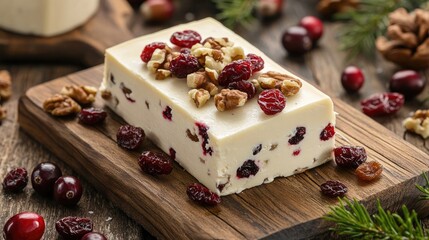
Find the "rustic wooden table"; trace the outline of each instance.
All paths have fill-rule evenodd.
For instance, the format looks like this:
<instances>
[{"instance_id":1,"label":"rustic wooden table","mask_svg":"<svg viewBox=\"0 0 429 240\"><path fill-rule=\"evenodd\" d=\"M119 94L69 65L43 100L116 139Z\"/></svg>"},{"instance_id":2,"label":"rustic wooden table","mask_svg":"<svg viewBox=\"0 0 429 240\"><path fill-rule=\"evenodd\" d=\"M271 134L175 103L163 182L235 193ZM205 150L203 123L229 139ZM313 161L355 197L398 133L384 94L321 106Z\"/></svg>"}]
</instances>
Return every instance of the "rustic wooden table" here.
<instances>
[{"instance_id":1,"label":"rustic wooden table","mask_svg":"<svg viewBox=\"0 0 429 240\"><path fill-rule=\"evenodd\" d=\"M20 194L0 194L0 221L1 227L10 216L23 211L34 211L43 215L47 224L45 239L58 239L53 223L60 218L70 215L91 217L96 225L95 230L102 232L110 239L151 239L150 235L144 230L144 226L140 226L128 217L105 198L102 193L98 192L77 172L73 172L66 164L55 157L41 145L21 130L17 122L17 107L19 97L29 88L35 85L82 69L87 66L72 65L60 61L58 56L58 61L52 62L0 62L0 68L9 70L13 79L13 97L4 104L8 111L8 115L0 127L0 175L1 179L13 166L24 166L31 172L32 168L41 162L47 161L57 163L65 174L75 175L83 179L84 192L83 197L76 208L64 208L52 201L35 194L30 185ZM297 0L289 0L286 5L282 16L274 21L266 23L257 23L250 29L238 29L237 32L253 44L264 51L267 55L288 69L298 74L330 95L342 99L354 107L359 109L359 100L374 93L387 91L387 85L389 78L398 68L386 62L378 56L373 59L356 58L349 62L345 61L345 53L338 50L338 33L342 23L325 21L325 33L317 48L302 57L289 57L282 47L280 41L280 37L286 28L297 23L300 18L306 15L317 15L314 8L318 0L301 1ZM214 7L209 1L189 1L175 1L178 5L173 20L160 25L149 25L144 23L141 16L136 12L130 27L131 31L137 36L190 20L190 18L198 19L215 14ZM404 107L394 116L374 119L389 129L429 154L428 142L413 134L406 133L401 125L401 121L412 111L422 108L428 108L428 103L422 100L429 95L429 87L416 99L407 101ZM354 64L362 68L366 77L366 82L359 94L351 95L345 93L340 83L340 73L348 64ZM429 71L422 71L426 78L429 78Z\"/></svg>"}]
</instances>

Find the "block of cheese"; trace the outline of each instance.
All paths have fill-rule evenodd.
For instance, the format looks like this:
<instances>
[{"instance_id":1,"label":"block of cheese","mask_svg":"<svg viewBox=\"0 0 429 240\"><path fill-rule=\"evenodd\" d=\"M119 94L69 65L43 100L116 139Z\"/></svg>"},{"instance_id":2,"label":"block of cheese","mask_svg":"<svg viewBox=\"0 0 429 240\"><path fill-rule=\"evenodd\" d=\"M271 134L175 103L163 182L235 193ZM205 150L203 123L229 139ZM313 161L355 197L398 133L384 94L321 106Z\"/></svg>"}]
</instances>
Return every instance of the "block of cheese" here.
<instances>
[{"instance_id":1,"label":"block of cheese","mask_svg":"<svg viewBox=\"0 0 429 240\"><path fill-rule=\"evenodd\" d=\"M332 99L308 83L301 79L302 86L297 95L287 98L287 104L283 111L274 115L266 115L259 106L257 96L247 101L243 106L221 112L216 109L212 98L202 107L198 108L188 95L189 89L185 78L169 77L163 80L155 80L155 74L149 71L147 64L140 59L140 54L145 45L154 42L164 42L170 46L169 38L175 31L194 30L201 34L202 38L210 37L221 38L226 37L237 46L241 47L246 54L251 53L261 56L265 62L265 68L260 72L273 71L285 73L298 79L296 76L284 69L251 44L215 20L209 18L181 25L155 33L137 38L115 46L106 50L104 79L99 90L106 96L106 104L131 125L142 127L150 139L165 152L170 153L181 166L209 189L221 195L238 193L245 189L271 182L276 177L293 175L317 166L331 159L334 145L334 134L335 118Z\"/></svg>"},{"instance_id":2,"label":"block of cheese","mask_svg":"<svg viewBox=\"0 0 429 240\"><path fill-rule=\"evenodd\" d=\"M48 37L64 33L77 27L85 22L94 14L97 9L99 4L99 0L14 0L0 0L0 28L19 33L36 35Z\"/></svg>"}]
</instances>

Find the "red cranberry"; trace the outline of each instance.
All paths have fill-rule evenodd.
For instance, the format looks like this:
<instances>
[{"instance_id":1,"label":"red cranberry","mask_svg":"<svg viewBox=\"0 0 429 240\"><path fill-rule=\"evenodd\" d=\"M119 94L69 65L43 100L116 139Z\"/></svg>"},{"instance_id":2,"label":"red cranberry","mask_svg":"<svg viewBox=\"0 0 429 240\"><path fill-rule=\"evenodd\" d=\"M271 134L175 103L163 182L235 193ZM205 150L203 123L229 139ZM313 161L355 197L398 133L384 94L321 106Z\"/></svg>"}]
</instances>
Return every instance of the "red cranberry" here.
<instances>
[{"instance_id":1,"label":"red cranberry","mask_svg":"<svg viewBox=\"0 0 429 240\"><path fill-rule=\"evenodd\" d=\"M172 109L168 106L166 106L166 107L162 113L165 120L166 119L170 121L172 121Z\"/></svg>"},{"instance_id":2,"label":"red cranberry","mask_svg":"<svg viewBox=\"0 0 429 240\"><path fill-rule=\"evenodd\" d=\"M250 61L252 70L252 74L262 70L264 67L264 61L260 56L251 53L246 56L246 60Z\"/></svg>"},{"instance_id":3,"label":"red cranberry","mask_svg":"<svg viewBox=\"0 0 429 240\"><path fill-rule=\"evenodd\" d=\"M306 128L304 127L297 127L295 131L294 137L293 135L288 141L289 144L292 145L296 145L304 139L304 135L306 134Z\"/></svg>"},{"instance_id":4,"label":"red cranberry","mask_svg":"<svg viewBox=\"0 0 429 240\"><path fill-rule=\"evenodd\" d=\"M348 190L347 186L340 182L335 180L329 180L321 185L320 187L322 194L323 194L330 197L340 197L344 196L347 192Z\"/></svg>"},{"instance_id":5,"label":"red cranberry","mask_svg":"<svg viewBox=\"0 0 429 240\"><path fill-rule=\"evenodd\" d=\"M78 115L79 122L85 124L89 125L93 125L101 122L104 121L107 116L107 113L103 110L104 109L91 107L92 108L86 108L82 109Z\"/></svg>"},{"instance_id":6,"label":"red cranberry","mask_svg":"<svg viewBox=\"0 0 429 240\"><path fill-rule=\"evenodd\" d=\"M314 46L321 37L322 37L323 33L323 24L321 20L316 17L312 16L306 16L300 20L299 25L307 30L309 36L313 43Z\"/></svg>"},{"instance_id":7,"label":"red cranberry","mask_svg":"<svg viewBox=\"0 0 429 240\"><path fill-rule=\"evenodd\" d=\"M41 195L51 197L53 193L54 189L54 185L57 179L62 176L62 172L58 166L52 163L46 162L45 163L41 163L36 166L33 170L32 174L31 175L31 182L34 190Z\"/></svg>"},{"instance_id":8,"label":"red cranberry","mask_svg":"<svg viewBox=\"0 0 429 240\"><path fill-rule=\"evenodd\" d=\"M229 86L227 85L233 82L237 82L243 80L248 80L252 74L252 65L250 61L246 60L237 60L232 62L225 66L218 77L219 85L224 86Z\"/></svg>"},{"instance_id":9,"label":"red cranberry","mask_svg":"<svg viewBox=\"0 0 429 240\"><path fill-rule=\"evenodd\" d=\"M140 156L138 162L141 169L145 172L152 175L170 174L172 172L173 166L171 158L166 154L161 152L149 151L144 151Z\"/></svg>"},{"instance_id":10,"label":"red cranberry","mask_svg":"<svg viewBox=\"0 0 429 240\"><path fill-rule=\"evenodd\" d=\"M171 0L146 0L142 5L140 9L145 20L150 21L158 22L165 21L169 20L173 15L174 10L174 6Z\"/></svg>"},{"instance_id":11,"label":"red cranberry","mask_svg":"<svg viewBox=\"0 0 429 240\"><path fill-rule=\"evenodd\" d=\"M254 85L251 82L242 80L243 81L233 82L229 83L228 86L229 89L234 89L247 93L247 95L248 99L249 99L253 98L256 94L256 89Z\"/></svg>"},{"instance_id":12,"label":"red cranberry","mask_svg":"<svg viewBox=\"0 0 429 240\"><path fill-rule=\"evenodd\" d=\"M202 205L206 205L213 206L219 204L221 201L220 197L215 193L211 192L209 189L202 185L197 183L195 183L188 186L187 190L187 194L190 199Z\"/></svg>"},{"instance_id":13,"label":"red cranberry","mask_svg":"<svg viewBox=\"0 0 429 240\"><path fill-rule=\"evenodd\" d=\"M286 99L281 91L277 89L268 89L261 92L258 99L258 104L265 114L269 115L273 115L280 112L285 108L286 104Z\"/></svg>"},{"instance_id":14,"label":"red cranberry","mask_svg":"<svg viewBox=\"0 0 429 240\"><path fill-rule=\"evenodd\" d=\"M341 82L344 89L348 92L353 93L359 91L359 89L363 86L365 79L365 78L362 72L358 67L352 66L347 66L343 71L341 77Z\"/></svg>"},{"instance_id":15,"label":"red cranberry","mask_svg":"<svg viewBox=\"0 0 429 240\"><path fill-rule=\"evenodd\" d=\"M93 224L91 220L88 218L84 218L76 217L68 216L70 217L65 217L59 220L55 223L55 227L59 235L63 238L67 240L79 240L86 234L93 231Z\"/></svg>"},{"instance_id":16,"label":"red cranberry","mask_svg":"<svg viewBox=\"0 0 429 240\"><path fill-rule=\"evenodd\" d=\"M200 43L202 39L200 34L192 30L185 30L182 32L174 32L170 39L171 43L172 43L180 47L190 48L195 44Z\"/></svg>"},{"instance_id":17,"label":"red cranberry","mask_svg":"<svg viewBox=\"0 0 429 240\"><path fill-rule=\"evenodd\" d=\"M75 177L71 176L63 176L59 178L58 178L54 185L54 199L61 204L67 206L72 206L77 204L81 198L82 194L82 186L80 180Z\"/></svg>"},{"instance_id":18,"label":"red cranberry","mask_svg":"<svg viewBox=\"0 0 429 240\"><path fill-rule=\"evenodd\" d=\"M259 168L256 164L254 160L247 160L237 169L236 174L238 178L248 178L253 175L253 176L256 175L259 170Z\"/></svg>"},{"instance_id":19,"label":"red cranberry","mask_svg":"<svg viewBox=\"0 0 429 240\"><path fill-rule=\"evenodd\" d=\"M396 92L401 93L407 98L413 98L419 94L423 91L426 84L426 79L420 74L413 70L402 70L395 73L390 80L389 87L391 92Z\"/></svg>"},{"instance_id":20,"label":"red cranberry","mask_svg":"<svg viewBox=\"0 0 429 240\"><path fill-rule=\"evenodd\" d=\"M107 240L107 239L103 234L96 232L91 232L86 234L79 240Z\"/></svg>"},{"instance_id":21,"label":"red cranberry","mask_svg":"<svg viewBox=\"0 0 429 240\"><path fill-rule=\"evenodd\" d=\"M334 149L334 151L335 161L338 166L348 168L356 168L367 160L367 156L366 152L364 148L359 146L341 146Z\"/></svg>"},{"instance_id":22,"label":"red cranberry","mask_svg":"<svg viewBox=\"0 0 429 240\"><path fill-rule=\"evenodd\" d=\"M211 157L213 152L213 151L212 147L208 146L209 144L209 137L208 132L209 128L206 124L197 122L195 124L198 128L198 133L202 138L203 140L201 144L203 150L203 154L205 157L208 153Z\"/></svg>"},{"instance_id":23,"label":"red cranberry","mask_svg":"<svg viewBox=\"0 0 429 240\"><path fill-rule=\"evenodd\" d=\"M293 26L286 30L282 37L282 43L284 48L291 54L302 54L308 51L312 48L312 42L310 38L306 29L302 27L298 26Z\"/></svg>"},{"instance_id":24,"label":"red cranberry","mask_svg":"<svg viewBox=\"0 0 429 240\"><path fill-rule=\"evenodd\" d=\"M329 140L331 138L335 135L335 128L330 122L322 131L320 134L320 140L325 141Z\"/></svg>"},{"instance_id":25,"label":"red cranberry","mask_svg":"<svg viewBox=\"0 0 429 240\"><path fill-rule=\"evenodd\" d=\"M117 134L117 144L122 147L130 150L134 150L138 148L143 143L145 136L145 134L142 128L129 125L123 125L118 129Z\"/></svg>"},{"instance_id":26,"label":"red cranberry","mask_svg":"<svg viewBox=\"0 0 429 240\"><path fill-rule=\"evenodd\" d=\"M146 63L149 62L152 56L154 51L157 49L164 49L166 45L165 43L161 42L154 42L145 46L140 56L142 61Z\"/></svg>"},{"instance_id":27,"label":"red cranberry","mask_svg":"<svg viewBox=\"0 0 429 240\"><path fill-rule=\"evenodd\" d=\"M380 116L384 116L388 115L393 114L400 110L404 103L404 98L402 94L396 93L381 93L379 94L375 94L366 99L362 100L361 103L362 111L367 115L371 117Z\"/></svg>"},{"instance_id":28,"label":"red cranberry","mask_svg":"<svg viewBox=\"0 0 429 240\"><path fill-rule=\"evenodd\" d=\"M199 70L200 66L197 58L190 54L181 53L178 57L174 58L170 63L170 70L173 75L179 78L184 78L189 74L190 74Z\"/></svg>"},{"instance_id":29,"label":"red cranberry","mask_svg":"<svg viewBox=\"0 0 429 240\"><path fill-rule=\"evenodd\" d=\"M26 169L24 168L15 168L8 172L9 173L5 176L2 186L3 184L3 189L7 192L11 192L16 193L22 191L26 186L28 182L28 178Z\"/></svg>"},{"instance_id":30,"label":"red cranberry","mask_svg":"<svg viewBox=\"0 0 429 240\"><path fill-rule=\"evenodd\" d=\"M24 212L17 214L8 219L4 226L3 231L4 236L5 240L40 240L44 234L45 228L45 222L42 216L35 213L29 212Z\"/></svg>"}]
</instances>

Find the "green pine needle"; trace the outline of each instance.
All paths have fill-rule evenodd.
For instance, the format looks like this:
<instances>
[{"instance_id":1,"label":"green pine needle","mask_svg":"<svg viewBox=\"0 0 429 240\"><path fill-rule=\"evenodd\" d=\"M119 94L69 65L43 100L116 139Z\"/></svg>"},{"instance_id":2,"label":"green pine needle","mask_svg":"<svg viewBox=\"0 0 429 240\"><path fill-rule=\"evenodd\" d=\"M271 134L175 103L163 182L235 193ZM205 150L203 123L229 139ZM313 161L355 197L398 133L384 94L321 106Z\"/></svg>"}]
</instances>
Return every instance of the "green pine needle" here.
<instances>
[{"instance_id":1,"label":"green pine needle","mask_svg":"<svg viewBox=\"0 0 429 240\"><path fill-rule=\"evenodd\" d=\"M422 200L429 200L429 179L426 173L424 173L422 174L425 180L425 186L422 186L418 184L416 184L416 188L423 194L421 194L419 199Z\"/></svg>"},{"instance_id":2,"label":"green pine needle","mask_svg":"<svg viewBox=\"0 0 429 240\"><path fill-rule=\"evenodd\" d=\"M216 8L221 12L216 16L219 20L223 21L226 26L231 28L239 24L246 26L249 26L253 20L255 20L254 16L252 15L252 11L256 4L258 0L211 0L216 4Z\"/></svg>"}]
</instances>

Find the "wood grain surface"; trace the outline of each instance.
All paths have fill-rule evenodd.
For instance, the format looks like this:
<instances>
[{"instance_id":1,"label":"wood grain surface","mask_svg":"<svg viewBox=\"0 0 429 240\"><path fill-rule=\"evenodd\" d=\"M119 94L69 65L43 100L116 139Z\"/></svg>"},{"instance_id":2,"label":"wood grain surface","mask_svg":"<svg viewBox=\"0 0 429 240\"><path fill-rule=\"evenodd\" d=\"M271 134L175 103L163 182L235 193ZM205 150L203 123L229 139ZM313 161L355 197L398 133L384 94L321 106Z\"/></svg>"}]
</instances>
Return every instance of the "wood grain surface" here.
<instances>
[{"instance_id":1,"label":"wood grain surface","mask_svg":"<svg viewBox=\"0 0 429 240\"><path fill-rule=\"evenodd\" d=\"M6 69L10 71L13 78L13 96L9 101L1 103L8 109L7 118L0 127L0 176L3 177L13 166L23 166L30 170L39 163L43 161L49 161L58 164L66 174L75 175L82 179L85 191L78 207L74 208L64 208L47 199L39 197L28 185L24 193L16 195L0 193L0 224L4 223L9 217L21 211L34 211L43 215L47 223L45 239L58 239L53 223L60 218L68 215L85 216L91 217L95 223L95 229L104 233L110 239L151 239L150 235L143 230L148 226L138 224L129 218L114 204L109 201L104 193L95 189L84 177L79 171L73 171L71 167L61 161L42 145L21 130L17 122L17 111L18 99L26 90L35 85L82 69L82 63L76 66L67 64L67 59L62 60L60 54L58 59L42 62L38 59L6 60L2 57L9 47L0 48L0 69ZM371 59L359 58L346 61L344 52L338 50L338 33L343 24L339 22L324 21L325 33L317 48L301 57L291 57L281 48L280 37L286 28L296 24L300 18L306 15L318 15L315 11L316 0L301 1L297 0L288 0L284 8L284 14L279 18L272 21L253 24L251 29L240 28L236 29L237 33L262 50L271 58L283 66L300 75L313 84L318 86L332 96L339 98L359 110L359 101L373 93L386 91L389 78L399 68L386 62L379 57ZM210 1L184 0L175 2L176 9L172 20L164 23L156 24L149 24L144 22L141 15L136 11L132 16L129 27L134 36L138 36L153 32L180 23L209 16L215 16L216 12L213 5ZM422 101L429 95L429 87L415 100L408 100L403 108L396 114L390 117L374 119L398 136L425 152L429 153L429 140L425 140L418 136L404 131L401 122L410 112L420 108L429 108L429 102ZM360 94L348 95L343 91L339 79L342 69L349 64L355 64L362 68L366 77L366 82ZM420 215L424 215L428 206L427 202L421 202L421 206L417 209ZM429 71L420 72L428 79ZM412 200L405 198L401 200L406 203ZM104 28L109 29L111 25L105 24ZM429 219L423 218L424 222L428 223ZM414 190L414 186L410 186L410 190ZM33 42L27 42L30 46ZM403 197L399 193L398 198Z\"/></svg>"}]
</instances>

